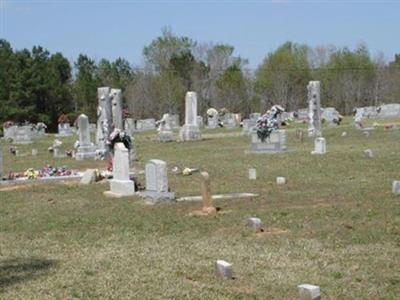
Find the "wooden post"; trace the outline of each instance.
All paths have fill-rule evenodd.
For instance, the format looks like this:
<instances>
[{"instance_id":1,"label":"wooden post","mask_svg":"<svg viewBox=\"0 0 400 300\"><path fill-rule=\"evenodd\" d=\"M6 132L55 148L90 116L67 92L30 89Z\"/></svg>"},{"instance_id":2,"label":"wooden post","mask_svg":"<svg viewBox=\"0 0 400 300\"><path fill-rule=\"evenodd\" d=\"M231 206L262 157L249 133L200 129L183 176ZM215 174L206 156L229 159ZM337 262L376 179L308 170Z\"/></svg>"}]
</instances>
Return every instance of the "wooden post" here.
<instances>
[{"instance_id":1,"label":"wooden post","mask_svg":"<svg viewBox=\"0 0 400 300\"><path fill-rule=\"evenodd\" d=\"M215 207L213 206L212 199L211 191L210 178L208 172L201 172L202 181L201 184L201 189L203 206L202 211L208 213L215 213L216 211Z\"/></svg>"}]
</instances>

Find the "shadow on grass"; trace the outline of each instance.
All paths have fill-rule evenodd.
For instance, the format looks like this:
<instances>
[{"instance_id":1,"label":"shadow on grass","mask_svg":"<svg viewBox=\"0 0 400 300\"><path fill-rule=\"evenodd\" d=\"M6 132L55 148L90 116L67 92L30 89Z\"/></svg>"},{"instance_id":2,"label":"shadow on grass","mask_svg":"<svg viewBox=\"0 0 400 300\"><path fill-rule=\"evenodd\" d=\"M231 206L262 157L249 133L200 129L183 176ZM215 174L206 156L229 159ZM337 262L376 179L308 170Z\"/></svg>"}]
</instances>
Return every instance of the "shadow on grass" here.
<instances>
[{"instance_id":1,"label":"shadow on grass","mask_svg":"<svg viewBox=\"0 0 400 300\"><path fill-rule=\"evenodd\" d=\"M56 266L56 261L52 260L33 258L13 258L11 259L0 260L0 288L2 288L25 281L31 280L43 275L47 274L50 268Z\"/></svg>"}]
</instances>

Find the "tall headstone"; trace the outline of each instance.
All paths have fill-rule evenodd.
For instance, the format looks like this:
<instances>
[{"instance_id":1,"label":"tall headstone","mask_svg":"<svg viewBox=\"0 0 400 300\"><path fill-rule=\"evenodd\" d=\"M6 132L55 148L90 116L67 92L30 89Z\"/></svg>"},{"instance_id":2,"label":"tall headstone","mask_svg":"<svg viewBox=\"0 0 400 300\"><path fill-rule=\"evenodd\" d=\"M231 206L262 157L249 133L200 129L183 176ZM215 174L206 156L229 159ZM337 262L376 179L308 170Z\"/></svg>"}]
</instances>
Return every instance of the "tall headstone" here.
<instances>
[{"instance_id":1,"label":"tall headstone","mask_svg":"<svg viewBox=\"0 0 400 300\"><path fill-rule=\"evenodd\" d=\"M89 120L87 116L83 114L82 114L78 117L79 137L79 144L76 155L75 156L76 160L81 160L94 158L96 155L96 151L95 147L93 143L91 143L90 135Z\"/></svg>"},{"instance_id":2,"label":"tall headstone","mask_svg":"<svg viewBox=\"0 0 400 300\"><path fill-rule=\"evenodd\" d=\"M140 194L146 198L148 198L154 201L163 200L172 200L175 198L175 194L173 192L169 192L168 183L167 170L167 166L165 162L157 159L153 159L148 162L145 167L146 191Z\"/></svg>"},{"instance_id":3,"label":"tall headstone","mask_svg":"<svg viewBox=\"0 0 400 300\"><path fill-rule=\"evenodd\" d=\"M312 151L312 154L325 154L326 152L326 142L325 138L321 137L317 138L316 138L314 142L314 151Z\"/></svg>"},{"instance_id":4,"label":"tall headstone","mask_svg":"<svg viewBox=\"0 0 400 300\"><path fill-rule=\"evenodd\" d=\"M185 123L180 130L180 138L182 141L201 140L201 133L199 127L197 123L197 96L195 92L187 92L185 99Z\"/></svg>"},{"instance_id":5,"label":"tall headstone","mask_svg":"<svg viewBox=\"0 0 400 300\"><path fill-rule=\"evenodd\" d=\"M309 102L308 115L309 122L308 131L308 137L317 137L321 136L322 129L321 126L321 116L320 93L320 81L310 81L307 87L308 93L308 104Z\"/></svg>"},{"instance_id":6,"label":"tall headstone","mask_svg":"<svg viewBox=\"0 0 400 300\"><path fill-rule=\"evenodd\" d=\"M135 191L135 187L134 182L130 180L129 173L129 152L123 143L117 143L114 147L113 170L113 178L110 182L110 191L105 192L106 195L116 197L129 196L134 195Z\"/></svg>"},{"instance_id":7,"label":"tall headstone","mask_svg":"<svg viewBox=\"0 0 400 300\"><path fill-rule=\"evenodd\" d=\"M107 148L106 143L107 139L111 132L112 128L112 109L110 93L111 89L108 87L102 87L97 89L98 99L97 118L97 122L96 141L95 141L98 150L104 153L107 152Z\"/></svg>"},{"instance_id":8,"label":"tall headstone","mask_svg":"<svg viewBox=\"0 0 400 300\"><path fill-rule=\"evenodd\" d=\"M32 130L31 126L18 126L16 130L15 135L13 142L15 144L29 144L33 143L32 138L33 133Z\"/></svg>"},{"instance_id":9,"label":"tall headstone","mask_svg":"<svg viewBox=\"0 0 400 300\"><path fill-rule=\"evenodd\" d=\"M122 91L119 89L111 89L111 94L112 114L112 120L114 128L116 128L121 130L125 129L123 127L123 121L122 100Z\"/></svg>"}]
</instances>

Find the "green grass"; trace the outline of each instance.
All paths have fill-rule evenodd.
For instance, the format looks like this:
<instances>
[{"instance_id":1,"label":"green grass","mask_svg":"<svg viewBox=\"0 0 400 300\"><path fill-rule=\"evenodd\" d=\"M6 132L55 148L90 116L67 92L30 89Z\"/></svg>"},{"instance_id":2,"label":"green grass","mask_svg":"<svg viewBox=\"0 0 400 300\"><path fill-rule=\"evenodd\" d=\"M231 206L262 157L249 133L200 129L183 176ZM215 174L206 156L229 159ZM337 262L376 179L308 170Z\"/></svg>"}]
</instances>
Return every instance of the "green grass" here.
<instances>
[{"instance_id":1,"label":"green grass","mask_svg":"<svg viewBox=\"0 0 400 300\"><path fill-rule=\"evenodd\" d=\"M314 141L307 139L302 143L296 139L294 128L304 126L298 125L288 129L288 153L269 155L244 155L250 138L241 136L239 130L202 131L206 139L197 142L161 144L153 141L154 133L138 134L135 138L139 158L137 169L143 169L146 161L153 158L165 160L169 167L197 167L210 173L213 193L250 192L258 193L261 197L251 200L216 201L222 212L218 216L190 217L189 213L200 208L201 203L172 203L149 206L137 198L109 199L102 195L109 185L101 183L85 186L70 183L26 186L14 190L0 191L0 299L298 299L297 285L303 283L319 284L323 299L400 299L400 198L391 195L391 181L400 178L400 130L384 131L380 126L369 138L350 126L350 120L340 127L324 127L328 153L322 156L310 155ZM1 143L5 156L5 171L22 171L30 167L39 168L46 164L67 165L72 168L105 167L105 162L91 161L77 162L72 159L54 159L44 150L51 145L53 136L29 146L18 146L21 153L28 153L32 147L39 148L39 156L11 157L7 152L9 144ZM201 195L199 173L186 177L169 174L170 188L179 196ZM214 261L221 258L233 264L235 280L222 280L214 276ZM265 233L254 234L244 226L249 216L257 216L264 221ZM257 168L257 181L247 180L250 167ZM362 151L370 147L376 156L372 159L365 158ZM286 176L287 185L276 186L276 176ZM66 148L72 148L73 138L65 140ZM347 137L341 137L342 131L347 131Z\"/></svg>"}]
</instances>

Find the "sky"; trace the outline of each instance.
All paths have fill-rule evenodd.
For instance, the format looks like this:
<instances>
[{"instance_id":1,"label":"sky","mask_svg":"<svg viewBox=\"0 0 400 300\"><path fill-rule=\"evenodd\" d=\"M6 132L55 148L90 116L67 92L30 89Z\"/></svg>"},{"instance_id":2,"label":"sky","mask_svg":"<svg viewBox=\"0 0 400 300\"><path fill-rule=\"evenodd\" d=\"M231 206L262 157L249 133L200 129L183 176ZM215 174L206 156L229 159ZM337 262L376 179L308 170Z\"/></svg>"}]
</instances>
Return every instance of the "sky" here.
<instances>
[{"instance_id":1,"label":"sky","mask_svg":"<svg viewBox=\"0 0 400 300\"><path fill-rule=\"evenodd\" d=\"M383 53L387 61L393 60L394 54L400 52L400 0L353 1L327 0L312 1L264 0L185 0L113 0L0 0L0 37L9 41L14 49L31 48L35 45L41 45L52 53L59 52L72 61L76 59L81 52L97 60L104 58L113 60L119 57L126 58L134 66L140 66L143 62L142 49L161 34L162 27L169 26L176 35L189 37L199 42L226 43L235 47L235 55L249 59L249 68L256 68L268 53L274 50L286 41L305 43L312 47L331 45L354 48L360 43L365 43L373 56Z\"/></svg>"}]
</instances>

